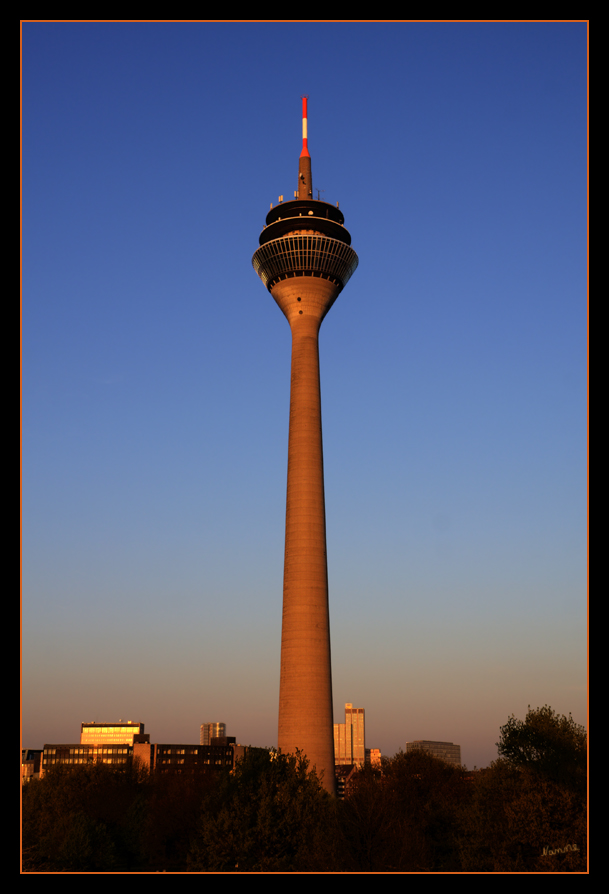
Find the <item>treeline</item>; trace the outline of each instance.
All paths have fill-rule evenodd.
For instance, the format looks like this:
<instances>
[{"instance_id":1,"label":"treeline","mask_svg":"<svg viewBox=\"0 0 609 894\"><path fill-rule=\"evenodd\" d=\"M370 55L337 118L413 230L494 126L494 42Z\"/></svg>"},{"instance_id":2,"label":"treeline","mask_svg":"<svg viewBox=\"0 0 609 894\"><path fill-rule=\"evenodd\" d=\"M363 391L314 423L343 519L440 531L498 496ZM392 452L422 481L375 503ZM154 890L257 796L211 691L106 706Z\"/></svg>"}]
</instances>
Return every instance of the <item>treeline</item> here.
<instances>
[{"instance_id":1,"label":"treeline","mask_svg":"<svg viewBox=\"0 0 609 894\"><path fill-rule=\"evenodd\" d=\"M343 802L329 797L303 758L251 749L233 772L199 777L151 775L133 763L117 770L100 763L72 769L59 766L23 789L23 870L38 872L140 872L145 871L242 872L586 872L586 730L547 708L529 711L525 722L511 718L501 730L498 759L488 769L471 774L418 751L383 760L382 772L368 768L358 773Z\"/></svg>"}]
</instances>

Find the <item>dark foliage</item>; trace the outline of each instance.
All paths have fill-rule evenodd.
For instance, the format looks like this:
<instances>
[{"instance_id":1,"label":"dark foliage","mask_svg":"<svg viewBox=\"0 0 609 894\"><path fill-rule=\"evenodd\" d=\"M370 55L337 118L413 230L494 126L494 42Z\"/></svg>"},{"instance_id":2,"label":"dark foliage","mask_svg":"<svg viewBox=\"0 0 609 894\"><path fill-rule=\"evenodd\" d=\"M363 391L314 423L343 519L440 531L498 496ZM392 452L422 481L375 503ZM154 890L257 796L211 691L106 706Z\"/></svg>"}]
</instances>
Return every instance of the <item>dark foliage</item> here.
<instances>
[{"instance_id":1,"label":"dark foliage","mask_svg":"<svg viewBox=\"0 0 609 894\"><path fill-rule=\"evenodd\" d=\"M461 867L467 871L498 872L576 872L586 870L587 819L585 807L577 794L530 768L521 768L501 759L493 763L490 768L477 774L472 783L472 797L461 815Z\"/></svg>"},{"instance_id":2,"label":"dark foliage","mask_svg":"<svg viewBox=\"0 0 609 894\"><path fill-rule=\"evenodd\" d=\"M24 788L22 801L24 869L43 871L114 871L131 868L138 861L139 829L134 835L133 822L133 806L139 795L149 784L149 776L132 762L118 771L100 763L74 768L59 765L48 772L43 780L31 782Z\"/></svg>"},{"instance_id":3,"label":"dark foliage","mask_svg":"<svg viewBox=\"0 0 609 894\"><path fill-rule=\"evenodd\" d=\"M74 767L59 765L50 770L42 780L29 783L24 787L22 802L23 826L23 870L28 871L131 871L184 869L192 830L198 819L204 793L215 781L207 776L189 780L179 776L153 776L133 763L118 769L101 763Z\"/></svg>"},{"instance_id":4,"label":"dark foliage","mask_svg":"<svg viewBox=\"0 0 609 894\"><path fill-rule=\"evenodd\" d=\"M316 871L327 868L328 854L326 840L334 805L314 771L309 772L308 763L302 755L288 756L272 751L252 748L237 765L234 773L225 777L204 804L198 831L191 850L189 868L194 871L234 871L263 872Z\"/></svg>"},{"instance_id":5,"label":"dark foliage","mask_svg":"<svg viewBox=\"0 0 609 894\"><path fill-rule=\"evenodd\" d=\"M403 871L416 872L451 871L460 869L456 836L458 811L469 791L463 771L421 751L405 754L400 752L393 758L383 762L382 775L368 769L359 773L339 813L344 868L351 871Z\"/></svg>"},{"instance_id":6,"label":"dark foliage","mask_svg":"<svg viewBox=\"0 0 609 894\"><path fill-rule=\"evenodd\" d=\"M502 757L485 770L469 774L422 751L402 753L383 761L382 770L364 769L354 776L343 802L330 798L302 755L286 756L263 749L250 749L231 774L224 769L210 776L152 775L133 762L119 769L100 763L76 767L56 766L42 780L29 783L23 788L23 869L27 872L247 871L253 872L586 872L587 826L586 793L586 730L546 707L528 713L524 722L511 717L501 731L499 750Z\"/></svg>"},{"instance_id":7,"label":"dark foliage","mask_svg":"<svg viewBox=\"0 0 609 894\"><path fill-rule=\"evenodd\" d=\"M501 729L501 737L497 746L499 756L514 766L529 769L537 775L577 793L584 799L586 793L587 773L587 738L585 729L574 722L571 716L558 715L548 706L534 710L528 709L526 720L520 721L512 715Z\"/></svg>"}]
</instances>

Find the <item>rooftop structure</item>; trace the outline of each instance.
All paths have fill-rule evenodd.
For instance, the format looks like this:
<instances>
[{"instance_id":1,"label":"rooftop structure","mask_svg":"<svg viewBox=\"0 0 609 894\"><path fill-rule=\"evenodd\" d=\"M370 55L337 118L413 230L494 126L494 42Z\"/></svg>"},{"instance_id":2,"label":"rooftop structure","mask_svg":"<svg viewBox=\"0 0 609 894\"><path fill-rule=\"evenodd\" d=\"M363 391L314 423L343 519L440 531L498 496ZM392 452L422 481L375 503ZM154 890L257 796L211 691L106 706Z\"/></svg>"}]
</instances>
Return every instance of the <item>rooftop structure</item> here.
<instances>
[{"instance_id":1,"label":"rooftop structure","mask_svg":"<svg viewBox=\"0 0 609 894\"><path fill-rule=\"evenodd\" d=\"M140 722L126 721L119 720L118 723L103 723L93 722L81 724L81 734L80 741L82 745L91 744L127 744L132 745L134 741L134 736L144 735L144 724Z\"/></svg>"}]
</instances>

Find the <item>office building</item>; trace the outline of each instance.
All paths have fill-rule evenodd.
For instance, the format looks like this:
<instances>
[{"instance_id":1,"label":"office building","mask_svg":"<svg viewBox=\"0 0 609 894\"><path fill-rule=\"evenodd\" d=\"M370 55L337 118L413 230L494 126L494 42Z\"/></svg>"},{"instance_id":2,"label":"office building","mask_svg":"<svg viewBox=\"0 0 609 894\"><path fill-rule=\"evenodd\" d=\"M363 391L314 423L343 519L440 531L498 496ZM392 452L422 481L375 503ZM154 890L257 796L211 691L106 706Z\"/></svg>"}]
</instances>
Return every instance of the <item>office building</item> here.
<instances>
[{"instance_id":1,"label":"office building","mask_svg":"<svg viewBox=\"0 0 609 894\"><path fill-rule=\"evenodd\" d=\"M152 744L150 755L150 766L156 773L190 775L212 772L217 769L232 769L234 765L234 754L232 744L195 745L189 744ZM146 765L145 758L141 755L142 762Z\"/></svg>"},{"instance_id":2,"label":"office building","mask_svg":"<svg viewBox=\"0 0 609 894\"><path fill-rule=\"evenodd\" d=\"M133 744L86 744L68 743L66 744L45 744L42 752L41 777L52 767L59 764L75 767L82 764L103 763L113 766L119 766L126 763L133 750Z\"/></svg>"},{"instance_id":3,"label":"office building","mask_svg":"<svg viewBox=\"0 0 609 894\"><path fill-rule=\"evenodd\" d=\"M42 753L42 749L22 749L22 760L21 767L22 783L25 784L37 779L40 777L40 772Z\"/></svg>"},{"instance_id":4,"label":"office building","mask_svg":"<svg viewBox=\"0 0 609 894\"><path fill-rule=\"evenodd\" d=\"M461 766L461 747L450 742L444 742L425 740L414 740L416 741L406 743L405 751L407 753L414 750L422 750L450 764L457 766Z\"/></svg>"},{"instance_id":5,"label":"office building","mask_svg":"<svg viewBox=\"0 0 609 894\"><path fill-rule=\"evenodd\" d=\"M352 703L345 703L345 724L334 724L335 765L348 765L363 766L366 760L365 735L365 712L363 708L353 708Z\"/></svg>"},{"instance_id":6,"label":"office building","mask_svg":"<svg viewBox=\"0 0 609 894\"><path fill-rule=\"evenodd\" d=\"M336 765L335 771L337 791L336 789L336 795L338 799L343 800L345 796L349 792L350 784L358 771L358 768L351 764L352 765Z\"/></svg>"},{"instance_id":7,"label":"office building","mask_svg":"<svg viewBox=\"0 0 609 894\"><path fill-rule=\"evenodd\" d=\"M339 208L314 198L308 139L307 97L303 101L303 139L294 200L272 205L251 263L290 324L292 345L282 629L278 735L278 746L283 753L302 751L321 777L327 790L335 794L332 690L329 615L318 336L321 323L359 263Z\"/></svg>"},{"instance_id":8,"label":"office building","mask_svg":"<svg viewBox=\"0 0 609 894\"><path fill-rule=\"evenodd\" d=\"M212 738L211 742L204 745L182 744L164 744L150 743L150 735L144 733L144 723L120 722L116 724L81 724L81 743L46 744L38 758L41 778L50 769L59 764L70 767L77 767L84 764L101 763L117 768L126 765L130 759L137 758L143 766L156 773L179 773L183 774L206 773L224 768L233 769L236 761L244 756L246 748L237 745L234 737L222 737ZM33 759L31 751L22 753L22 766ZM22 775L33 775L31 770L22 768Z\"/></svg>"},{"instance_id":9,"label":"office building","mask_svg":"<svg viewBox=\"0 0 609 894\"><path fill-rule=\"evenodd\" d=\"M200 726L200 745L209 745L212 738L226 737L226 723L217 722L215 723L205 723Z\"/></svg>"},{"instance_id":10,"label":"office building","mask_svg":"<svg viewBox=\"0 0 609 894\"><path fill-rule=\"evenodd\" d=\"M366 763L375 769L381 769L382 765L382 757L380 749L366 749Z\"/></svg>"}]
</instances>

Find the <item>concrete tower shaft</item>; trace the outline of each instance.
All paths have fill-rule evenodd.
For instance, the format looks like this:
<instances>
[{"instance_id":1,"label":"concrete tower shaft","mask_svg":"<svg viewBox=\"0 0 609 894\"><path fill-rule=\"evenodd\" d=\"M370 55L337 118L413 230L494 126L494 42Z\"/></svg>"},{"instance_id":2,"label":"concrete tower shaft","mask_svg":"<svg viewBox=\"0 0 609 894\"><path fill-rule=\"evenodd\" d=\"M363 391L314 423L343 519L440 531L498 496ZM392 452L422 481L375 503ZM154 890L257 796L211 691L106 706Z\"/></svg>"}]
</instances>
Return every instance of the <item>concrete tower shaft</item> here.
<instances>
[{"instance_id":1,"label":"concrete tower shaft","mask_svg":"<svg viewBox=\"0 0 609 894\"><path fill-rule=\"evenodd\" d=\"M255 269L288 320L292 335L292 347L282 635L278 746L285 753L303 752L322 777L326 789L335 794L334 747L328 591L318 335L323 319L359 263L340 210L324 202L314 201L301 191L302 173L310 186L310 158L307 147L306 100L303 105L303 152L300 157L298 198L270 210L252 262Z\"/></svg>"}]
</instances>

